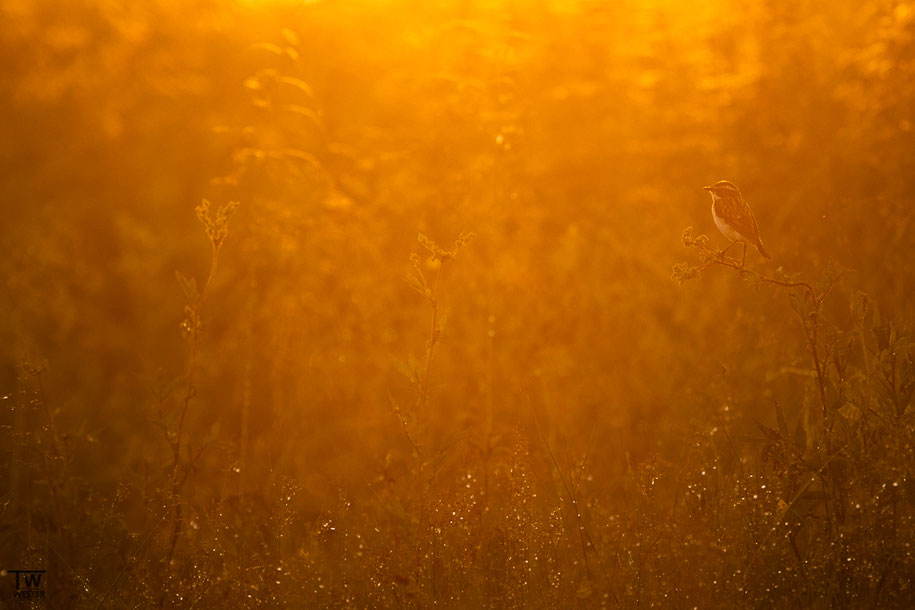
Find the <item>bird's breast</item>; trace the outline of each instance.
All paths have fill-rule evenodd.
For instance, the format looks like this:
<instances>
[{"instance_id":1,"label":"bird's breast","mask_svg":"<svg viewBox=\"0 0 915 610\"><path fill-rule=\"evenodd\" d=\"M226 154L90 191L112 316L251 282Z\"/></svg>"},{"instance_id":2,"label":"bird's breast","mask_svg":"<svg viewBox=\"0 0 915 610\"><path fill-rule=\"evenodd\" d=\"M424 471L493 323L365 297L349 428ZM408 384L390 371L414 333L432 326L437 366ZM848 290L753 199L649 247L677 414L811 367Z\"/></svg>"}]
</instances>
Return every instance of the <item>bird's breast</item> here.
<instances>
[{"instance_id":1,"label":"bird's breast","mask_svg":"<svg viewBox=\"0 0 915 610\"><path fill-rule=\"evenodd\" d=\"M724 220L716 212L715 200L713 197L712 210L711 208L713 219L719 230L724 236L732 241L747 241L744 237L736 231Z\"/></svg>"}]
</instances>

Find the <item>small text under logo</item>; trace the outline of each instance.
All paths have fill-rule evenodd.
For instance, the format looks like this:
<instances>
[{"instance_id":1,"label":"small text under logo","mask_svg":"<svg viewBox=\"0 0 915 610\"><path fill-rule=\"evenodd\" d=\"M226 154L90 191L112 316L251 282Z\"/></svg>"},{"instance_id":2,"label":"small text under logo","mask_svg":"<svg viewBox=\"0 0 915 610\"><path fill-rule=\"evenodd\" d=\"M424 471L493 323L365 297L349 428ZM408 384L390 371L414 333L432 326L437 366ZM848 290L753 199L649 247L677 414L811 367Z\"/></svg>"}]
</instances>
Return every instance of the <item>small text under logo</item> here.
<instances>
[{"instance_id":1,"label":"small text under logo","mask_svg":"<svg viewBox=\"0 0 915 610\"><path fill-rule=\"evenodd\" d=\"M6 573L15 575L15 583L14 598L18 600L28 601L44 599L45 593L43 586L43 578L46 573L46 570L7 570Z\"/></svg>"}]
</instances>

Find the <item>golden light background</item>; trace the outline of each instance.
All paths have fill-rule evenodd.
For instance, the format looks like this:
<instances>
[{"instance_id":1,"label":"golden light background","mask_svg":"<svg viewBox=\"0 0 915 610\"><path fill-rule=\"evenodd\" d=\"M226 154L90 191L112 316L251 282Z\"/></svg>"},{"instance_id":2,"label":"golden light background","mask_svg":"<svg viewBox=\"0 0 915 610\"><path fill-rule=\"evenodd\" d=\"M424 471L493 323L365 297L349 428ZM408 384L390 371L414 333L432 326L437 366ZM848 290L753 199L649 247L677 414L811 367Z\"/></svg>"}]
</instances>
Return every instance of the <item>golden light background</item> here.
<instances>
[{"instance_id":1,"label":"golden light background","mask_svg":"<svg viewBox=\"0 0 915 610\"><path fill-rule=\"evenodd\" d=\"M0 0L0 390L2 407L0 557L8 570L28 562L48 568L48 607L643 607L903 607L911 600L914 484L911 416L915 166L915 3L894 0L654 2L429 1ZM704 186L723 178L736 183L755 213L771 262L749 250L744 275L716 263L688 282L673 278L673 265L706 260L680 237L688 226L718 251L729 243L714 227ZM755 274L825 288L824 279L841 278L814 312L802 291L758 282ZM447 252L464 233L475 234L452 258L422 245L419 234ZM203 199L211 202L207 227L194 214ZM216 215L228 202L239 204L225 225Z\"/></svg>"}]
</instances>

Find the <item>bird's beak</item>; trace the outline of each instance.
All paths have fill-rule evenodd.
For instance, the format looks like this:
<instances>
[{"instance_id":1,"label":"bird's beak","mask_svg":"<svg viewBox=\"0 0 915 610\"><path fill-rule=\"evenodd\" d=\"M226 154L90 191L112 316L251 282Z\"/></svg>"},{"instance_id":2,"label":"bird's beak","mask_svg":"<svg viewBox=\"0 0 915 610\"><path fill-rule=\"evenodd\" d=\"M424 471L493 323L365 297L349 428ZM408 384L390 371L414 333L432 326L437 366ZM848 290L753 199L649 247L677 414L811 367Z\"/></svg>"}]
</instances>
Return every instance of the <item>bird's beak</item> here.
<instances>
[{"instance_id":1,"label":"bird's beak","mask_svg":"<svg viewBox=\"0 0 915 610\"><path fill-rule=\"evenodd\" d=\"M710 186L703 186L702 189L707 191L711 191L712 189L712 187Z\"/></svg>"}]
</instances>

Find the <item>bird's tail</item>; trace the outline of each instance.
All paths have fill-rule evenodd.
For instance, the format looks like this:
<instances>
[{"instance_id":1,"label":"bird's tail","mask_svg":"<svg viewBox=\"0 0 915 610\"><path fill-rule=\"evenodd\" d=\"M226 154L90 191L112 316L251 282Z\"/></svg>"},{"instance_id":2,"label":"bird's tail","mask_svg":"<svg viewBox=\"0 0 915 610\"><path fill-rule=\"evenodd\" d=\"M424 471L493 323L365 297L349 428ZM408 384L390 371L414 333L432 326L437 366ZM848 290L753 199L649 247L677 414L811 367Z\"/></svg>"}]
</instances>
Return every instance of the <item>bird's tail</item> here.
<instances>
[{"instance_id":1,"label":"bird's tail","mask_svg":"<svg viewBox=\"0 0 915 610\"><path fill-rule=\"evenodd\" d=\"M760 254L767 259L771 259L771 257L764 247L761 241L756 244L756 246Z\"/></svg>"}]
</instances>

